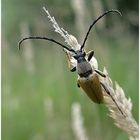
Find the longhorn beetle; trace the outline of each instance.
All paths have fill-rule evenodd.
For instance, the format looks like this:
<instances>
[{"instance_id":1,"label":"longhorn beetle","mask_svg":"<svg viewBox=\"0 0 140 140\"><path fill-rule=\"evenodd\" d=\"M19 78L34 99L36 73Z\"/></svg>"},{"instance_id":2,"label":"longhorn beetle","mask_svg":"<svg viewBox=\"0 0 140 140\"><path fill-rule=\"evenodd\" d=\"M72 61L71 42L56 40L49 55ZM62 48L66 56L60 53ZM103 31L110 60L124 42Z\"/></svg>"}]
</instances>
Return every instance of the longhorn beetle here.
<instances>
[{"instance_id":1,"label":"longhorn beetle","mask_svg":"<svg viewBox=\"0 0 140 140\"><path fill-rule=\"evenodd\" d=\"M92 67L90 61L93 57L94 53L94 51L91 51L87 54L84 49L88 36L92 28L98 20L99 20L104 16L112 12L119 14L121 17L121 13L117 10L112 10L114 9L107 11L101 15L95 20L93 22L90 26L87 32L82 45L80 46L78 50L73 49L74 45L72 48L70 48L64 45L53 39L46 37L34 36L26 37L19 41L18 45L19 49L20 49L22 42L26 40L31 39L47 40L55 43L62 47L66 53L68 57L69 62L71 57L76 60L76 66L74 66L71 70L72 72L77 71L78 75L77 85L83 89L88 96L93 102L98 103L98 104L103 103L103 94L102 87L105 91L112 99L117 106L121 113L124 115L120 108L112 96L107 88L100 80L100 76L104 78L106 77L106 75L93 66ZM54 21L54 18L53 19Z\"/></svg>"}]
</instances>

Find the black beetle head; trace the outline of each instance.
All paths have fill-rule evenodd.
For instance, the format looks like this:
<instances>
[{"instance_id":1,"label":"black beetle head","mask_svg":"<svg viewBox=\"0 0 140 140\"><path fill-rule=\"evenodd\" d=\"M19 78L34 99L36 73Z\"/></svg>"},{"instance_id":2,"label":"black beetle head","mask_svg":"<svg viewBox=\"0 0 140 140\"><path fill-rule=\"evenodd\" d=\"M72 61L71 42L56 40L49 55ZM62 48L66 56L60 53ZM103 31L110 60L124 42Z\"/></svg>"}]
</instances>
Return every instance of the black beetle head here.
<instances>
[{"instance_id":1,"label":"black beetle head","mask_svg":"<svg viewBox=\"0 0 140 140\"><path fill-rule=\"evenodd\" d=\"M86 55L85 51L79 50L78 49L73 57L79 62L84 61L85 61L85 57Z\"/></svg>"}]
</instances>

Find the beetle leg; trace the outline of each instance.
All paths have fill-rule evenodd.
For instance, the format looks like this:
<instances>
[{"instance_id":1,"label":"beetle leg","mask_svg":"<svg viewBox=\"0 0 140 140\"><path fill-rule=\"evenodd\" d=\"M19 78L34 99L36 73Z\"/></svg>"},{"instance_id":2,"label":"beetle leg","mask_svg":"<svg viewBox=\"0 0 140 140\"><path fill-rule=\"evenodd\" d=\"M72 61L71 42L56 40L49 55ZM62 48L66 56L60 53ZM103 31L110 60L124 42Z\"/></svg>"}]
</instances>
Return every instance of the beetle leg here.
<instances>
[{"instance_id":1,"label":"beetle leg","mask_svg":"<svg viewBox=\"0 0 140 140\"><path fill-rule=\"evenodd\" d=\"M90 61L94 54L94 51L89 51L91 52L88 52L87 56L88 54L88 56L87 60Z\"/></svg>"},{"instance_id":2,"label":"beetle leg","mask_svg":"<svg viewBox=\"0 0 140 140\"><path fill-rule=\"evenodd\" d=\"M62 50L65 52L65 53L68 59L68 66L71 72L75 72L76 70L76 59L74 62L73 58L74 59L70 53L71 52L69 52L65 49Z\"/></svg>"},{"instance_id":3,"label":"beetle leg","mask_svg":"<svg viewBox=\"0 0 140 140\"><path fill-rule=\"evenodd\" d=\"M77 85L79 89L80 87L80 86L77 80Z\"/></svg>"},{"instance_id":4,"label":"beetle leg","mask_svg":"<svg viewBox=\"0 0 140 140\"><path fill-rule=\"evenodd\" d=\"M71 72L75 72L76 71L76 67L72 67L74 68L70 69Z\"/></svg>"},{"instance_id":5,"label":"beetle leg","mask_svg":"<svg viewBox=\"0 0 140 140\"><path fill-rule=\"evenodd\" d=\"M102 72L99 70L95 69L95 72L99 74L100 76L105 77L107 76Z\"/></svg>"},{"instance_id":6,"label":"beetle leg","mask_svg":"<svg viewBox=\"0 0 140 140\"><path fill-rule=\"evenodd\" d=\"M100 83L103 88L106 92L111 98L116 105L118 109L125 118L126 116L122 111L113 97L110 93L110 92L106 86L100 81Z\"/></svg>"}]
</instances>

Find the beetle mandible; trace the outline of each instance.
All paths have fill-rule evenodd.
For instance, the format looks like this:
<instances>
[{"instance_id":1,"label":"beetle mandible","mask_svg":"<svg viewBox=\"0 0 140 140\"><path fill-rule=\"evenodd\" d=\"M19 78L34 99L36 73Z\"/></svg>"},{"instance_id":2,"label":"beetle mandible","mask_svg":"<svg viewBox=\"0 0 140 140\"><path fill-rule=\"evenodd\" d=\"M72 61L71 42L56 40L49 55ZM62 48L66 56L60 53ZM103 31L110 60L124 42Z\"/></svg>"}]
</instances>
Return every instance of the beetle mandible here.
<instances>
[{"instance_id":1,"label":"beetle mandible","mask_svg":"<svg viewBox=\"0 0 140 140\"><path fill-rule=\"evenodd\" d=\"M100 76L105 78L106 76L106 75L97 69L99 68L95 66L90 63L94 57L94 51L91 51L87 53L86 52L84 49L88 36L92 28L95 24L98 21L103 17L108 14L112 12L116 13L120 15L122 14L117 10L112 10L114 9L107 11L101 15L95 20L93 21L88 30L85 37L82 45L79 45L75 37L71 35L69 35L69 39L72 39L73 43L69 46L72 46L72 48L70 48L64 45L53 39L47 37L43 37L35 36L26 37L19 41L18 45L19 49L20 49L22 42L26 40L31 39L47 40L55 43L62 47L66 53L67 54L69 63L71 58L77 61L70 68L70 69L72 72L77 71L78 77L77 83L78 87L81 87L92 101L99 104L102 103L103 103L103 94L102 87L106 92L107 94L111 96L112 99L118 107L118 109L122 112L121 110L111 95L109 91L106 87L100 80ZM75 45L73 44L78 45L78 49L74 49ZM51 17L44 7L45 12L47 12L49 18ZM54 23L55 21L53 17ZM56 28L55 26L54 28ZM66 31L65 32L66 34Z\"/></svg>"}]
</instances>

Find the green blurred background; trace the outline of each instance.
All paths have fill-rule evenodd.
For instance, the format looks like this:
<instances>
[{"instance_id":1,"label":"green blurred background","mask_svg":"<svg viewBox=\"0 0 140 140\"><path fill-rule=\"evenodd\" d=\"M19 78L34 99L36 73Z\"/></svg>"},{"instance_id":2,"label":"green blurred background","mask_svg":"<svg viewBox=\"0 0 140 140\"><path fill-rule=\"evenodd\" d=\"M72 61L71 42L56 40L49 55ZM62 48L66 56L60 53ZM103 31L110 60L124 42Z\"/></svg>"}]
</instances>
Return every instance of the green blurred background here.
<instances>
[{"instance_id":1,"label":"green blurred background","mask_svg":"<svg viewBox=\"0 0 140 140\"><path fill-rule=\"evenodd\" d=\"M95 55L98 61L100 71L105 66L109 74L113 81L117 81L122 88L124 89L126 96L132 98L133 106L132 114L138 123L138 1L124 0L93 0L42 0L2 0L2 140L67 140L78 139L75 134L73 126L73 108L75 107L75 103L79 104L81 111L81 116L83 120L83 128L89 140L128 140L127 134L116 127L112 119L108 115L108 109L103 105L99 105L92 102L90 100L81 89L77 88L77 74L69 71L65 54L57 45L46 41L27 41L23 43L24 48L20 51L18 50L17 45L18 41L23 37L31 35L46 36L64 43L64 40L54 30L45 13L41 8L45 5L53 17L54 16L59 25L76 37L79 41L81 43L91 22L103 12L110 9L117 9L122 12L122 18L116 14L110 14L97 23L90 34L85 48L88 50L94 49Z\"/></svg>"}]
</instances>

